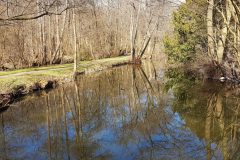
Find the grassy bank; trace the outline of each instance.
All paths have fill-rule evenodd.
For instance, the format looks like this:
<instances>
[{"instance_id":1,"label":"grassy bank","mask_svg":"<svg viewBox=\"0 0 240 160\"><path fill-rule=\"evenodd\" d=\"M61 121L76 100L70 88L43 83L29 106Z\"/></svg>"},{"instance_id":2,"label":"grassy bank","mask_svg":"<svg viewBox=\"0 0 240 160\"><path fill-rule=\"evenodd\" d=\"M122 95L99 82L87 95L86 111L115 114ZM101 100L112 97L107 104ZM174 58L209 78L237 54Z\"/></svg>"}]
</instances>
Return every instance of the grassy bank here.
<instances>
[{"instance_id":1,"label":"grassy bank","mask_svg":"<svg viewBox=\"0 0 240 160\"><path fill-rule=\"evenodd\" d=\"M1 94L0 100L6 98L5 94L9 97L15 96L19 94L26 94L35 90L50 88L57 84L60 84L72 81L72 76L73 64L64 64L62 65L58 65L50 66L35 68L30 68L18 70L0 72L0 96ZM83 61L79 62L78 67L78 73L82 74L86 74L101 71L101 70L128 63L130 57L124 56L125 57L120 57L103 59L90 61Z\"/></svg>"}]
</instances>

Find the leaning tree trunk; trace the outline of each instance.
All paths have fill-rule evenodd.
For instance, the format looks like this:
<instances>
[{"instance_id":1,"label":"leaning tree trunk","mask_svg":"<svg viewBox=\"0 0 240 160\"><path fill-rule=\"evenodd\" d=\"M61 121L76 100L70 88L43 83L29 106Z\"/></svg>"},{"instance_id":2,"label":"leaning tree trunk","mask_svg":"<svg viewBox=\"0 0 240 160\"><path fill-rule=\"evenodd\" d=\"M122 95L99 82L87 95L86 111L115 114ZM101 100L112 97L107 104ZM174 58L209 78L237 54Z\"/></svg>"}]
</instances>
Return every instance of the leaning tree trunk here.
<instances>
[{"instance_id":1,"label":"leaning tree trunk","mask_svg":"<svg viewBox=\"0 0 240 160\"><path fill-rule=\"evenodd\" d=\"M227 17L223 16L224 17L224 21L222 29L220 31L220 40L218 41L217 48L217 53L218 61L220 64L223 63L224 53L224 49L225 51L226 46L225 46L229 30L229 28L231 17L233 15L231 15L229 2L227 0L226 5L226 16ZM224 13L221 14L224 15Z\"/></svg>"},{"instance_id":2,"label":"leaning tree trunk","mask_svg":"<svg viewBox=\"0 0 240 160\"><path fill-rule=\"evenodd\" d=\"M136 19L134 19L135 15L134 16L134 12L132 13L131 20L132 25L131 28L132 26L131 31L131 48L132 62L135 63L136 63L136 42L138 31L139 23L139 19L141 8L140 4L139 3L139 7L137 12ZM134 5L133 8L135 12L136 10L135 6Z\"/></svg>"}]
</instances>

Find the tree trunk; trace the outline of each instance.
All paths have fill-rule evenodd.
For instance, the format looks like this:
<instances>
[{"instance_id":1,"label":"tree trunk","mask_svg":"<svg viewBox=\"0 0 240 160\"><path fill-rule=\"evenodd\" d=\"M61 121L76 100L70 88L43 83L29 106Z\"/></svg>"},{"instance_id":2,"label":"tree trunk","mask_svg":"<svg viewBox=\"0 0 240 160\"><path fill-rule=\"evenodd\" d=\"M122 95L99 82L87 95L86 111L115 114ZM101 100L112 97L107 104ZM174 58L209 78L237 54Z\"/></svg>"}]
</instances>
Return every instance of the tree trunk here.
<instances>
[{"instance_id":1,"label":"tree trunk","mask_svg":"<svg viewBox=\"0 0 240 160\"><path fill-rule=\"evenodd\" d=\"M138 33L139 19L141 8L140 3L139 6L137 13L135 21L134 18L135 16L133 11L131 18L132 19L131 21L132 25L131 32L131 48L132 62L135 63L136 61L136 41ZM133 5L134 11L136 10L134 6Z\"/></svg>"},{"instance_id":2,"label":"tree trunk","mask_svg":"<svg viewBox=\"0 0 240 160\"><path fill-rule=\"evenodd\" d=\"M74 64L73 73L74 77L76 76L77 72L77 40L76 25L76 20L75 11L75 7L72 12L72 23L73 33L74 45L73 43L74 47Z\"/></svg>"},{"instance_id":3,"label":"tree trunk","mask_svg":"<svg viewBox=\"0 0 240 160\"><path fill-rule=\"evenodd\" d=\"M221 65L223 63L224 53L226 41L228 34L229 29L228 28L230 23L231 17L231 15L229 3L227 0L226 5L226 18L224 20L223 28L221 29L220 36L220 40L218 41L217 48L217 55L218 61Z\"/></svg>"},{"instance_id":4,"label":"tree trunk","mask_svg":"<svg viewBox=\"0 0 240 160\"><path fill-rule=\"evenodd\" d=\"M213 59L215 55L214 44L214 39L213 24L213 12L214 0L210 0L208 1L209 5L208 3L207 18L207 26L208 42L208 55Z\"/></svg>"}]
</instances>

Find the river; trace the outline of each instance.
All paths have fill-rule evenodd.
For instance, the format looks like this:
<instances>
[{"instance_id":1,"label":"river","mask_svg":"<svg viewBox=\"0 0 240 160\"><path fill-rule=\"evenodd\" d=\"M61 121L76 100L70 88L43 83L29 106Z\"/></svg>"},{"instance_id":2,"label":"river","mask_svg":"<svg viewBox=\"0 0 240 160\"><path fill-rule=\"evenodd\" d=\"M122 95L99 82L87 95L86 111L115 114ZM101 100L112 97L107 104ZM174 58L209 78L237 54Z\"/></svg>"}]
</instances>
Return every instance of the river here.
<instances>
[{"instance_id":1,"label":"river","mask_svg":"<svg viewBox=\"0 0 240 160\"><path fill-rule=\"evenodd\" d=\"M37 92L23 98L16 102L7 110L0 114L0 160L44 160L48 159L55 160L99 159L103 160L162 159L200 160L211 159L240 159L240 124L239 113L240 108L239 93L230 89L223 84L217 84L213 82L205 82L190 76L184 76L180 70L167 70L157 62L146 61L141 67L123 66L94 74L80 76L75 83L69 83L51 90Z\"/></svg>"}]
</instances>

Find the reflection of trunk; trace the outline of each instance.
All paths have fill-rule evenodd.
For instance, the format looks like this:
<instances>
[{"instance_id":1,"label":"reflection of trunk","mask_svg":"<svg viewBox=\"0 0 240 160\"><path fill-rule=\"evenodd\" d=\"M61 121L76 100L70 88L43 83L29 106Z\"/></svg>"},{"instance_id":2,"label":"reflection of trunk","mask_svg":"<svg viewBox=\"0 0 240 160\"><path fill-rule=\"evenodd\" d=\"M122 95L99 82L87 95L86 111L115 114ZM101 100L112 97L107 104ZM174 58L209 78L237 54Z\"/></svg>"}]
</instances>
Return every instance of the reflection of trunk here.
<instances>
[{"instance_id":1,"label":"reflection of trunk","mask_svg":"<svg viewBox=\"0 0 240 160\"><path fill-rule=\"evenodd\" d=\"M78 131L77 127L78 128L77 120L77 116L76 111L73 110L71 105L70 100L68 96L69 95L65 95L66 100L68 109L70 111L72 118L73 123L75 130L75 134L77 135L76 138L77 143L79 140ZM76 104L73 98L74 106L73 105L74 109L76 106Z\"/></svg>"},{"instance_id":2,"label":"reflection of trunk","mask_svg":"<svg viewBox=\"0 0 240 160\"><path fill-rule=\"evenodd\" d=\"M154 90L152 85L149 79L146 74L142 68L141 66L140 69L140 74L142 79L147 92L148 98L148 107L150 106L154 107L155 103L154 105L154 100L153 98L154 94Z\"/></svg>"},{"instance_id":3,"label":"reflection of trunk","mask_svg":"<svg viewBox=\"0 0 240 160\"><path fill-rule=\"evenodd\" d=\"M140 69L141 72L139 73L142 73L143 81L145 82L144 79L145 79L151 90L152 91L153 91L153 87L151 83L146 74L142 68L141 66ZM148 87L147 86L147 88L148 88ZM144 84L145 84L145 83L144 83Z\"/></svg>"},{"instance_id":4,"label":"reflection of trunk","mask_svg":"<svg viewBox=\"0 0 240 160\"><path fill-rule=\"evenodd\" d=\"M77 133L75 134L79 137L77 138L78 140L78 144L80 147L80 152L81 152L83 157L86 157L87 153L86 155L87 150L86 152L85 142L83 138L84 138L83 125L82 110L80 98L80 94L79 87L80 83L75 82L74 86L75 88L76 100L76 104L75 102L76 107L77 111L76 109L77 114L75 115L77 115L76 119L77 123L76 130Z\"/></svg>"},{"instance_id":5,"label":"reflection of trunk","mask_svg":"<svg viewBox=\"0 0 240 160\"><path fill-rule=\"evenodd\" d=\"M222 142L221 143L222 148L224 157L224 159L228 159L228 137L224 134L226 133L224 119L224 111L222 103L223 103L223 99L222 96L218 95L217 97L215 109L215 117L217 118L221 131Z\"/></svg>"},{"instance_id":6,"label":"reflection of trunk","mask_svg":"<svg viewBox=\"0 0 240 160\"><path fill-rule=\"evenodd\" d=\"M136 85L136 71L134 66L132 66L132 78L131 93L131 99L132 105L131 105L133 108L134 110L136 106L136 99L134 89Z\"/></svg>"},{"instance_id":7,"label":"reflection of trunk","mask_svg":"<svg viewBox=\"0 0 240 160\"><path fill-rule=\"evenodd\" d=\"M237 100L238 105L236 110L235 111L235 116L233 117L233 121L237 124L232 125L231 129L232 137L231 137L233 141L233 142L237 142L238 138L238 131L239 127L238 124L239 120L240 106L239 100Z\"/></svg>"},{"instance_id":8,"label":"reflection of trunk","mask_svg":"<svg viewBox=\"0 0 240 160\"><path fill-rule=\"evenodd\" d=\"M149 76L149 80L157 80L157 75L155 67L152 61L148 61L146 62L147 64L147 68L149 69L147 69Z\"/></svg>"},{"instance_id":9,"label":"reflection of trunk","mask_svg":"<svg viewBox=\"0 0 240 160\"><path fill-rule=\"evenodd\" d=\"M212 158L211 145L211 139L213 138L211 134L211 130L214 124L213 121L219 122L216 124L219 124L221 130L219 131L221 132L216 134L220 134L223 139L222 140L221 147L222 145L224 157L227 158L227 137L225 134L224 118L223 101L223 97L217 93L213 93L208 102L207 107L207 114L205 126L205 135L207 142L207 153L208 151L207 159L211 159Z\"/></svg>"},{"instance_id":10,"label":"reflection of trunk","mask_svg":"<svg viewBox=\"0 0 240 160\"><path fill-rule=\"evenodd\" d=\"M211 149L211 131L212 123L213 113L214 107L216 103L216 97L215 92L210 98L207 105L207 115L205 125L205 137L207 141L207 159L210 160L211 160L212 156Z\"/></svg>"},{"instance_id":11,"label":"reflection of trunk","mask_svg":"<svg viewBox=\"0 0 240 160\"><path fill-rule=\"evenodd\" d=\"M77 136L78 134L80 140L80 135L82 138L82 130L81 115L81 105L80 101L79 88L77 83L76 81L74 85L75 87L76 101L76 103L75 103L77 106L76 105L77 109L76 107L77 117L77 133L78 131Z\"/></svg>"},{"instance_id":12,"label":"reflection of trunk","mask_svg":"<svg viewBox=\"0 0 240 160\"><path fill-rule=\"evenodd\" d=\"M142 67L138 68L137 67L137 71L139 71L139 74L138 74L141 79L142 79L143 84L142 88L143 87L146 89L148 101L147 102L149 103L148 106L154 106L154 102L153 98L154 92L153 87L146 74L142 68ZM140 97L140 93L139 89L137 85L138 84L137 82L138 78L136 76L136 66L133 66L132 69L132 96L133 100L131 100L135 103L133 105L136 109L136 104L137 102L135 101L139 100L139 105L141 104L140 99L141 99ZM136 93L135 91L136 89Z\"/></svg>"},{"instance_id":13,"label":"reflection of trunk","mask_svg":"<svg viewBox=\"0 0 240 160\"><path fill-rule=\"evenodd\" d=\"M50 121L50 111L49 100L49 96L48 94L46 98L47 112L47 119L48 133L48 149L50 160L52 158L51 151L51 128L50 124L51 126Z\"/></svg>"},{"instance_id":14,"label":"reflection of trunk","mask_svg":"<svg viewBox=\"0 0 240 160\"><path fill-rule=\"evenodd\" d=\"M69 144L69 142L68 130L67 121L67 113L68 113L65 108L64 94L64 90L62 87L61 96L62 104L61 102L62 105L64 117L64 122L65 136L66 145L67 155L68 158L66 159L70 160Z\"/></svg>"},{"instance_id":15,"label":"reflection of trunk","mask_svg":"<svg viewBox=\"0 0 240 160\"><path fill-rule=\"evenodd\" d=\"M236 110L233 111L235 111L235 115L232 118L233 123L232 123L230 132L231 134L231 144L235 146L233 147L235 148L231 149L231 153L233 154L229 155L229 159L239 159L239 121L240 105L239 100L237 100L237 105L238 103ZM235 147L236 146L238 147Z\"/></svg>"},{"instance_id":16,"label":"reflection of trunk","mask_svg":"<svg viewBox=\"0 0 240 160\"><path fill-rule=\"evenodd\" d=\"M2 138L1 139L3 140L3 144L2 142L3 146L2 147L4 151L3 150L4 154L3 157L5 160L9 159L7 157L7 153L6 148L7 150L6 146L7 148L6 143L5 128L4 121L4 117L2 113L1 115L1 122L2 122L1 126L2 136L1 135Z\"/></svg>"}]
</instances>

